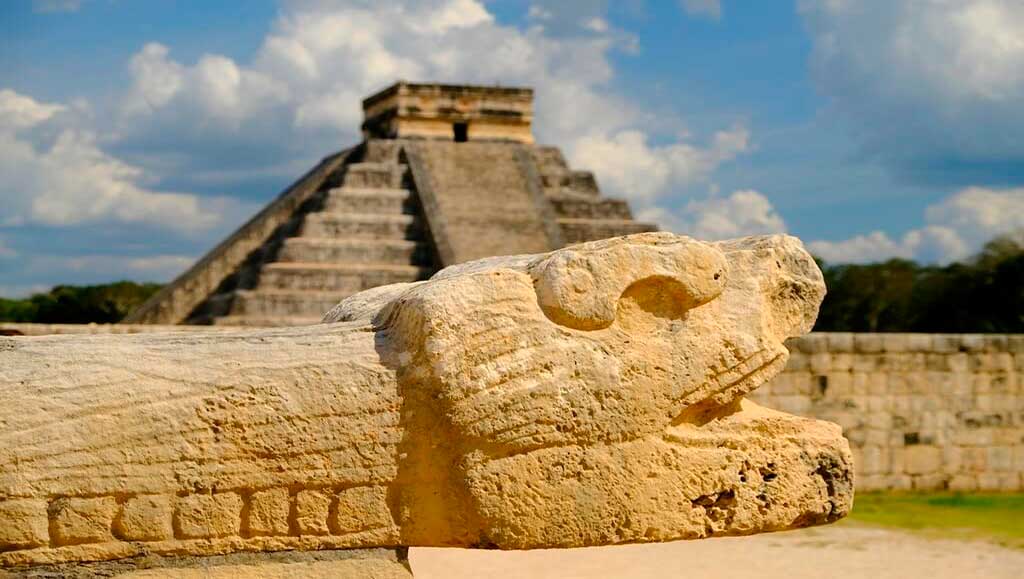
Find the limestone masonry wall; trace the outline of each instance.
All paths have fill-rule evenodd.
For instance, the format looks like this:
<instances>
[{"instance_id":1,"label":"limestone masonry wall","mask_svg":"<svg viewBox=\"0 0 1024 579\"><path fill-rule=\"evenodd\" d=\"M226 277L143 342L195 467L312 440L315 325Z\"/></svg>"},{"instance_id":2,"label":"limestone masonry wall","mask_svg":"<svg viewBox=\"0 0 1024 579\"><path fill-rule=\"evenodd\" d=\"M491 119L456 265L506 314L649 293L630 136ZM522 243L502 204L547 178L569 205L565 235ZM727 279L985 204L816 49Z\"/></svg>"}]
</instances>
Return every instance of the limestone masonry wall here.
<instances>
[{"instance_id":1,"label":"limestone masonry wall","mask_svg":"<svg viewBox=\"0 0 1024 579\"><path fill-rule=\"evenodd\" d=\"M792 354L785 372L753 393L750 398L767 406L787 412L829 420L840 424L853 449L857 490L904 489L933 489L1003 491L1024 489L1024 335L815 333L787 342Z\"/></svg>"}]
</instances>

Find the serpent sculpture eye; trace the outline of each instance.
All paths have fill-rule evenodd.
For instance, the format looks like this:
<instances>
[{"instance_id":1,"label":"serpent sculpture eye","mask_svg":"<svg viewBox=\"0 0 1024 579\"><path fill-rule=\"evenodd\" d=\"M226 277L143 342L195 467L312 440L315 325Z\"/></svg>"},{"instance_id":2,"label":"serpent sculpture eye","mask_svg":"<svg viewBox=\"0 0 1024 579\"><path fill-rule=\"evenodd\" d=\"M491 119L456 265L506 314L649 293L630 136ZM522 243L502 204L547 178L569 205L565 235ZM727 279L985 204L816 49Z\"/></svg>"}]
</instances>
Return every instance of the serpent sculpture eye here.
<instances>
[{"instance_id":1,"label":"serpent sculpture eye","mask_svg":"<svg viewBox=\"0 0 1024 579\"><path fill-rule=\"evenodd\" d=\"M820 272L796 238L777 236L708 243L657 232L582 244L542 255L496 258L454 266L423 282L377 288L346 299L320 325L273 330L0 340L0 565L8 567L122 559L137 556L208 556L243 551L333 550L370 547L449 546L519 549L584 546L753 533L834 521L848 513L852 502L850 451L837 426L759 408L742 397L783 369L788 355L782 341L809 330L825 291Z\"/></svg>"}]
</instances>

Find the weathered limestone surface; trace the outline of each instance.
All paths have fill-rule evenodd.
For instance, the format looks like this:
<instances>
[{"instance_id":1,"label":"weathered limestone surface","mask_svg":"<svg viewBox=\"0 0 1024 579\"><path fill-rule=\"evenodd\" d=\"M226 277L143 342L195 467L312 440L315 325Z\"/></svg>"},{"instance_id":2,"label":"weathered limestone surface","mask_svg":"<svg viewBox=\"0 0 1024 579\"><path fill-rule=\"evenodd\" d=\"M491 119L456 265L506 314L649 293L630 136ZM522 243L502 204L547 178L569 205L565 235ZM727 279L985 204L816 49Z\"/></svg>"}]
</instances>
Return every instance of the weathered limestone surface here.
<instances>
[{"instance_id":1,"label":"weathered limestone surface","mask_svg":"<svg viewBox=\"0 0 1024 579\"><path fill-rule=\"evenodd\" d=\"M517 549L584 546L753 533L828 522L847 514L852 502L852 458L838 426L761 408L742 397L783 369L788 353L782 342L811 328L824 291L821 274L798 240L780 235L708 244L669 234L643 234L565 248L548 254L493 258L444 269L429 281L380 287L346 299L319 326L253 331L0 339L0 566L113 560L142 556L211 556L231 553L406 546L451 546Z\"/></svg>"},{"instance_id":2,"label":"weathered limestone surface","mask_svg":"<svg viewBox=\"0 0 1024 579\"><path fill-rule=\"evenodd\" d=\"M405 150L436 248L442 263L455 264L491 256L542 252L562 246L561 231L543 191L539 176L533 170L533 160L524 146L514 143L463 143L433 142L428 145L412 143L406 145Z\"/></svg>"}]
</instances>

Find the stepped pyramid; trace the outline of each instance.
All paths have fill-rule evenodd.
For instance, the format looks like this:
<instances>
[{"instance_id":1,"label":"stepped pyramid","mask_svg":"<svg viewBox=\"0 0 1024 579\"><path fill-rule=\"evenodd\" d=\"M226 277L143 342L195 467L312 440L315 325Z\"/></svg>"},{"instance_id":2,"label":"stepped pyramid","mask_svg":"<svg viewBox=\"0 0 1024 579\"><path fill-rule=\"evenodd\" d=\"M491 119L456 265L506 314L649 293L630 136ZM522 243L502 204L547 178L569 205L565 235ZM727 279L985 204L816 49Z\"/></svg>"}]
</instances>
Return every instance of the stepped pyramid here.
<instances>
[{"instance_id":1,"label":"stepped pyramid","mask_svg":"<svg viewBox=\"0 0 1024 579\"><path fill-rule=\"evenodd\" d=\"M573 243L656 229L653 225L635 222L626 201L602 196L592 172L570 169L558 147L534 145L531 131L533 94L530 88L398 83L364 100L363 143L327 157L249 221L124 320L129 323L271 326L313 324L342 298L379 285L425 279L444 266L487 256L544 252Z\"/></svg>"}]
</instances>

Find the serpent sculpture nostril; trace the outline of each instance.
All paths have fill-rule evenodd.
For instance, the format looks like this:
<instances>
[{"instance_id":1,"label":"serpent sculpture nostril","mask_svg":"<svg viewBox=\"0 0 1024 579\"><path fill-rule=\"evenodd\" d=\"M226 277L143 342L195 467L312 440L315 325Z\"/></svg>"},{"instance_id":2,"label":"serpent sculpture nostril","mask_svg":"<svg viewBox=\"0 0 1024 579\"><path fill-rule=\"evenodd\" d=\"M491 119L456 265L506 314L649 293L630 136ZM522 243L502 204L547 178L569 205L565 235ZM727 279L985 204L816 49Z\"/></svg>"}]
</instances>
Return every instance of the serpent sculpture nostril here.
<instances>
[{"instance_id":1,"label":"serpent sculpture nostril","mask_svg":"<svg viewBox=\"0 0 1024 579\"><path fill-rule=\"evenodd\" d=\"M641 297L644 302L662 302L657 308L665 317L678 318L686 311L715 299L725 286L727 266L724 254L708 245L688 238L663 234L642 234L628 237L626 242L591 242L559 251L531 266L539 304L549 319L563 326L579 330L595 330L609 327L616 318L620 299Z\"/></svg>"}]
</instances>

